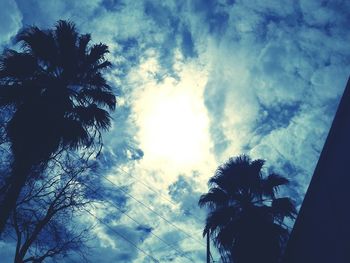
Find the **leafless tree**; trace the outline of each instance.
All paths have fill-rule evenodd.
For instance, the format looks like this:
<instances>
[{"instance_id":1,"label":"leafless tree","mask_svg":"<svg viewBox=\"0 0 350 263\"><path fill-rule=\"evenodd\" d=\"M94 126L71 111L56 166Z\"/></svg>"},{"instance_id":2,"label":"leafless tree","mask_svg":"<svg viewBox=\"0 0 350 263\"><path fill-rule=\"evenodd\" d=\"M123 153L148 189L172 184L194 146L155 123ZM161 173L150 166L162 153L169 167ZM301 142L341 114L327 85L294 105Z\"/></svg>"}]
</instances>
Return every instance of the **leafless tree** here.
<instances>
[{"instance_id":1,"label":"leafless tree","mask_svg":"<svg viewBox=\"0 0 350 263\"><path fill-rule=\"evenodd\" d=\"M49 165L46 169L45 175L31 176L33 179L28 181L18 201L14 211L7 231L16 241L16 248L15 252L14 263L23 263L28 262L39 263L49 258L56 260L66 256L70 253L78 254L86 262L87 242L89 238L89 231L92 226L77 224L77 218L89 208L92 202L87 195L89 190L86 185L89 178L88 173L90 168L86 159L78 158L73 158L69 155L61 156L52 159Z\"/></svg>"}]
</instances>

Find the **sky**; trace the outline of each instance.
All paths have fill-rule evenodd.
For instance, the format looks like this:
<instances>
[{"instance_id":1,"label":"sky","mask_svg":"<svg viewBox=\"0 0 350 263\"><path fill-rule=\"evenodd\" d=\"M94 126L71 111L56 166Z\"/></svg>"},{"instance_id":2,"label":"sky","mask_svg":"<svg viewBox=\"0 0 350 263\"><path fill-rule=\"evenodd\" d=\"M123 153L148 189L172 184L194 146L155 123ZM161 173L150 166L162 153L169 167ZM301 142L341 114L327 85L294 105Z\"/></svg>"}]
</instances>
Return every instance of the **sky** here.
<instances>
[{"instance_id":1,"label":"sky","mask_svg":"<svg viewBox=\"0 0 350 263\"><path fill-rule=\"evenodd\" d=\"M279 0L191 0L91 0L87 1L51 0L0 0L0 49L9 47L19 29L32 24L42 28L52 28L57 20L66 19L75 22L80 33L91 33L93 42L107 44L110 50L109 59L114 65L106 77L118 95L118 104L113 116L112 129L104 135L104 151L97 161L101 166L96 172L101 174L100 184L105 185L108 198L139 223L119 211L102 205L95 210L94 214L109 224L110 228L98 223L94 231L92 262L152 262L151 256L162 262L205 262L205 241L201 236L206 211L197 207L199 196L207 191L207 182L218 166L230 157L245 153L252 157L266 159L266 172L275 171L290 179L290 186L280 193L293 197L299 207L306 191L350 72L350 2L339 0ZM11 244L1 242L0 253L12 263ZM97 219L87 216L84 220L92 222ZM120 235L132 242L137 248L123 239Z\"/></svg>"}]
</instances>

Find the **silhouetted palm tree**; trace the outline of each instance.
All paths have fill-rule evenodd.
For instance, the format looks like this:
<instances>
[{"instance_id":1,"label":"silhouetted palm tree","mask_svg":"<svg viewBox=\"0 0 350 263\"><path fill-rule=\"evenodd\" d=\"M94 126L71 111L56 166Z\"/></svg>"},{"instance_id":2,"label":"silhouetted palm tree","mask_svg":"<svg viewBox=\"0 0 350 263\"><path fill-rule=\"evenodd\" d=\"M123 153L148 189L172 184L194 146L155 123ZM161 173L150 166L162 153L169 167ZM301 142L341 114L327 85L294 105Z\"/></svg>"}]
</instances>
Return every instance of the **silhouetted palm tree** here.
<instances>
[{"instance_id":1,"label":"silhouetted palm tree","mask_svg":"<svg viewBox=\"0 0 350 263\"><path fill-rule=\"evenodd\" d=\"M7 135L11 143L13 158L12 170L6 193L0 208L0 234L32 167L37 166L44 166L53 155L68 149L78 149L82 147L91 147L102 130L107 130L110 126L110 116L107 110L115 110L116 99L102 74L103 69L109 68L112 64L104 57L108 52L108 47L104 44L89 45L91 38L89 34L79 35L73 23L62 20L58 22L53 30L42 30L34 26L25 29L17 35L16 39L22 46L22 52L6 49L0 59L0 107L13 107L13 114L7 126Z\"/></svg>"},{"instance_id":2,"label":"silhouetted palm tree","mask_svg":"<svg viewBox=\"0 0 350 263\"><path fill-rule=\"evenodd\" d=\"M209 235L213 238L215 246L219 249L223 262L246 263L254 263L259 262L274 263L278 262L282 252L284 243L288 237L288 227L283 223L285 216L294 219L296 215L296 211L292 201L288 198L277 198L276 195L279 186L287 184L288 180L280 175L274 174L264 177L262 171L265 160L256 160L252 161L248 156L244 155L235 158L231 158L224 164L219 167L214 175L209 181L210 188L208 193L201 195L199 202L200 207L207 206L210 211L206 220L206 224L203 235Z\"/></svg>"}]
</instances>

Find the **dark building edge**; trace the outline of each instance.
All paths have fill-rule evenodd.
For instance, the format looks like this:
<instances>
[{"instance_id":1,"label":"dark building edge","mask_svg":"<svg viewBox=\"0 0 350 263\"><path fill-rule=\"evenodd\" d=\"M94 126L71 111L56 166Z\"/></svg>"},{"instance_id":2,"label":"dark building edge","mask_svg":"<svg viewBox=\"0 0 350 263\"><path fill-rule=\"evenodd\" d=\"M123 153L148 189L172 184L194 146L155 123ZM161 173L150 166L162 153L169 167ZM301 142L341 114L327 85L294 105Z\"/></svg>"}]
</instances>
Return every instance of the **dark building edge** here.
<instances>
[{"instance_id":1,"label":"dark building edge","mask_svg":"<svg viewBox=\"0 0 350 263\"><path fill-rule=\"evenodd\" d=\"M350 78L349 78L325 143L303 202L288 243L283 261L283 263L350 263Z\"/></svg>"}]
</instances>

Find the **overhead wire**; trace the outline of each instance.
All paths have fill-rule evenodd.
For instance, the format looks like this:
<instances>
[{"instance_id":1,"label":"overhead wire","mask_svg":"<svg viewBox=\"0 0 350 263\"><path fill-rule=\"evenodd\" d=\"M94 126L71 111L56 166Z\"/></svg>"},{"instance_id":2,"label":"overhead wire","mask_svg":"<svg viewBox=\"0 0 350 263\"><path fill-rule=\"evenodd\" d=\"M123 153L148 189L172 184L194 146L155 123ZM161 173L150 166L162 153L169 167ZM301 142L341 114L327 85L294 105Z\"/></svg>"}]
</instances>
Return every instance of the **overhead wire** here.
<instances>
[{"instance_id":1,"label":"overhead wire","mask_svg":"<svg viewBox=\"0 0 350 263\"><path fill-rule=\"evenodd\" d=\"M99 175L102 177L107 181L116 187L116 189L122 192L140 204L150 211L156 215L160 218L161 218L170 225L172 226L181 232L189 238L195 241L202 246L205 247L205 246L202 242L195 238L179 227L163 216L156 211L152 208L148 206L144 203L136 198L132 195L123 189L123 188L112 181L105 176L103 175Z\"/></svg>"},{"instance_id":2,"label":"overhead wire","mask_svg":"<svg viewBox=\"0 0 350 263\"><path fill-rule=\"evenodd\" d=\"M127 195L134 200L155 214L169 224L187 236L181 240L189 238L195 241L201 245L201 246L205 247L205 245L201 243L198 239L194 238L189 234L183 230L161 215L153 209L146 205L141 201L136 198L121 188L123 187L118 185L106 177L102 175L105 180L115 186L120 191ZM144 182L130 173L119 167L117 169L135 179L135 181L141 184L145 187L161 197L162 199L175 206L178 204L168 198L162 193L155 190L148 184ZM151 234L170 247L173 247L177 253L193 262L193 260L185 255L185 252L179 250L172 244L167 242L152 232ZM112 202L105 200L110 203L129 218L139 225L143 225L136 220L130 217L126 212L122 210L118 207ZM198 220L204 221L189 211L187 213ZM210 252L211 261L215 262L212 255ZM183 214L187 216L186 211L183 211Z\"/></svg>"},{"instance_id":3,"label":"overhead wire","mask_svg":"<svg viewBox=\"0 0 350 263\"><path fill-rule=\"evenodd\" d=\"M162 193L155 190L148 184L136 177L130 173L119 167L116 168L116 169L122 172L135 179L136 180L132 182L137 182L141 184L145 187L161 197L162 199L175 206L177 206L177 203L168 198L163 194ZM195 215L189 211L183 211L183 213L186 217L187 216L186 212L193 217L199 221L203 221L204 220L200 218ZM176 241L176 243L183 241L183 240L188 238L187 236L184 238L182 238ZM174 244L169 244L172 245Z\"/></svg>"},{"instance_id":4,"label":"overhead wire","mask_svg":"<svg viewBox=\"0 0 350 263\"><path fill-rule=\"evenodd\" d=\"M154 257L141 248L137 246L134 242L131 241L123 235L121 234L112 227L110 226L102 220L95 215L90 212L91 211L85 210L88 213L98 221L102 224L104 225L117 235L126 241L134 247L145 255L153 260L154 262L159 263L160 263L159 260L158 260Z\"/></svg>"},{"instance_id":5,"label":"overhead wire","mask_svg":"<svg viewBox=\"0 0 350 263\"><path fill-rule=\"evenodd\" d=\"M177 229L182 232L186 235L186 237L179 240L181 241L187 238L190 238L200 244L204 247L205 245L201 243L198 239L194 238L184 231L159 214L151 208L146 206L146 205L132 196L127 192L123 190L121 190L122 188L104 176L101 176L106 180L117 187L121 191L128 195L136 201L138 202L157 215ZM135 179L134 183L135 182L142 184L145 187L156 194L161 198L171 204L177 207L178 204L173 201L166 196L162 193L158 191L154 190L154 188L147 183L141 180L140 178L136 177L130 173L119 167L116 168L116 169ZM203 219L197 216L189 211L183 210L183 214L186 216L191 215L191 216L199 221L203 221ZM167 247L168 246L174 247L174 245L170 243L166 243ZM212 262L215 262L212 255L210 252L210 255Z\"/></svg>"},{"instance_id":6,"label":"overhead wire","mask_svg":"<svg viewBox=\"0 0 350 263\"><path fill-rule=\"evenodd\" d=\"M123 169L119 167L116 168L116 169L130 176L136 180L136 182L140 183L141 184L153 192L159 195L162 199L175 206L179 205L173 201L165 196L165 195L160 192L157 191L153 189L153 187L133 175L129 172L128 172ZM187 216L186 212L187 213L198 220L198 221L202 221L204 220L200 218L189 211L183 211L183 214Z\"/></svg>"},{"instance_id":7,"label":"overhead wire","mask_svg":"<svg viewBox=\"0 0 350 263\"><path fill-rule=\"evenodd\" d=\"M126 211L124 211L118 206L113 202L109 200L106 200L101 194L97 193L97 191L91 188L91 187L84 183L81 183L84 185L89 189L100 196L106 202L107 202L117 209L127 217L134 222L140 226L144 225L129 215ZM157 235L151 231L150 234L154 236L169 247L173 248L181 257L184 257L193 262L193 260L185 255L185 252L180 250L173 245L169 243L162 238Z\"/></svg>"}]
</instances>

